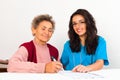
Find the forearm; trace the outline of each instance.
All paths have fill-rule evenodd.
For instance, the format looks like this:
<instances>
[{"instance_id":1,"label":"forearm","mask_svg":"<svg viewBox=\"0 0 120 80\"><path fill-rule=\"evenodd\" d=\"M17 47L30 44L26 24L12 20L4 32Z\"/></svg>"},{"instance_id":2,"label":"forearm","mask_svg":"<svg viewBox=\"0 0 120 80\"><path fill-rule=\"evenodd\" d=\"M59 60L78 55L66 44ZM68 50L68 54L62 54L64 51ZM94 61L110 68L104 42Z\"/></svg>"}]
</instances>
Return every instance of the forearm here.
<instances>
[{"instance_id":1,"label":"forearm","mask_svg":"<svg viewBox=\"0 0 120 80\"><path fill-rule=\"evenodd\" d=\"M96 62L86 67L91 71L99 70L103 68L104 62L103 60L97 60Z\"/></svg>"},{"instance_id":2,"label":"forearm","mask_svg":"<svg viewBox=\"0 0 120 80\"><path fill-rule=\"evenodd\" d=\"M39 73L37 72L41 73L44 72L45 68L45 63L41 63L37 62L39 63L29 62L27 61L28 53L25 47L20 47L13 56L9 59L8 68L7 67L8 72L32 72Z\"/></svg>"},{"instance_id":3,"label":"forearm","mask_svg":"<svg viewBox=\"0 0 120 80\"><path fill-rule=\"evenodd\" d=\"M7 68L8 72L30 72L33 73L31 72L36 73L43 73L44 72L45 64L46 63L40 63L26 62L20 62L14 61L16 62L10 62L8 66L8 70Z\"/></svg>"}]
</instances>

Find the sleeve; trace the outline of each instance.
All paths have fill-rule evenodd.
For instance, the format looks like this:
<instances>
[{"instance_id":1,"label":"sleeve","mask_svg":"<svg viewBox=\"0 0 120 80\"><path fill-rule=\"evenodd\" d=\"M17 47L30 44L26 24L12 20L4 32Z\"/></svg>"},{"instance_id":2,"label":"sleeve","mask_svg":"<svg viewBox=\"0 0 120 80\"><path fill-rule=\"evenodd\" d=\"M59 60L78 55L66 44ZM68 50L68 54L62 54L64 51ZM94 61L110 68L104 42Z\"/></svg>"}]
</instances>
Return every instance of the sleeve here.
<instances>
[{"instance_id":1,"label":"sleeve","mask_svg":"<svg viewBox=\"0 0 120 80\"><path fill-rule=\"evenodd\" d=\"M25 47L21 46L16 52L10 59L8 65L7 71L10 72L25 72L38 73L43 73L44 72L45 64L46 63L39 63L29 62L27 61L28 55L28 53Z\"/></svg>"},{"instance_id":2,"label":"sleeve","mask_svg":"<svg viewBox=\"0 0 120 80\"><path fill-rule=\"evenodd\" d=\"M104 61L104 65L109 65L109 63L107 55L106 42L104 39L105 38L99 37L98 46L96 50L95 57L95 61L101 59L105 60Z\"/></svg>"},{"instance_id":3,"label":"sleeve","mask_svg":"<svg viewBox=\"0 0 120 80\"><path fill-rule=\"evenodd\" d=\"M62 54L60 60L64 67L68 64L69 60L68 57L69 59L68 55L69 51L68 53L69 49L68 51L69 47L68 49L69 45L66 43L65 42Z\"/></svg>"}]
</instances>

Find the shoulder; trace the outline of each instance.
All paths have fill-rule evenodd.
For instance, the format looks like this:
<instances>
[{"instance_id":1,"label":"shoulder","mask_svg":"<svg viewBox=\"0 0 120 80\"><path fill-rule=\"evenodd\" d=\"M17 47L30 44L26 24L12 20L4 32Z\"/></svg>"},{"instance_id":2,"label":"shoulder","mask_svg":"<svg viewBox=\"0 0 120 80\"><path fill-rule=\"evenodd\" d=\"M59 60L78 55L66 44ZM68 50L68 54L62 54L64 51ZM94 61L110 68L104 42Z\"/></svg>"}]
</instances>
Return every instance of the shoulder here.
<instances>
[{"instance_id":1,"label":"shoulder","mask_svg":"<svg viewBox=\"0 0 120 80\"><path fill-rule=\"evenodd\" d=\"M70 45L70 41L68 39L64 44L64 46L69 46Z\"/></svg>"},{"instance_id":2,"label":"shoulder","mask_svg":"<svg viewBox=\"0 0 120 80\"><path fill-rule=\"evenodd\" d=\"M70 41L68 39L64 44L64 49L66 50L70 50L71 49L70 46Z\"/></svg>"},{"instance_id":3,"label":"shoulder","mask_svg":"<svg viewBox=\"0 0 120 80\"><path fill-rule=\"evenodd\" d=\"M27 46L33 45L33 41L31 40L32 41L22 43L20 46L21 47L22 46L26 47Z\"/></svg>"},{"instance_id":4,"label":"shoulder","mask_svg":"<svg viewBox=\"0 0 120 80\"><path fill-rule=\"evenodd\" d=\"M32 39L31 41L27 42L24 43L19 46L20 47L24 46L28 51L30 51L34 49L35 49L35 46Z\"/></svg>"},{"instance_id":5,"label":"shoulder","mask_svg":"<svg viewBox=\"0 0 120 80\"><path fill-rule=\"evenodd\" d=\"M98 42L101 43L106 43L106 41L104 37L100 36L98 36Z\"/></svg>"},{"instance_id":6,"label":"shoulder","mask_svg":"<svg viewBox=\"0 0 120 80\"><path fill-rule=\"evenodd\" d=\"M101 47L106 46L106 42L105 38L104 38L101 36L99 36L98 39L98 47Z\"/></svg>"}]
</instances>

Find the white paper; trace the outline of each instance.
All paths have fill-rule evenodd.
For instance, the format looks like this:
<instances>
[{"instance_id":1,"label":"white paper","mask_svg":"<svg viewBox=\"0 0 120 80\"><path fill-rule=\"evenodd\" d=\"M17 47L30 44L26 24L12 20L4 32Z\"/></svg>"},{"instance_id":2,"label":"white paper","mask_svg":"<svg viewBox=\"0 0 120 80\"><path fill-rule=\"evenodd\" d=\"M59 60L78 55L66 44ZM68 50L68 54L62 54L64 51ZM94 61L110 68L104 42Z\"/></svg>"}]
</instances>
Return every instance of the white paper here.
<instances>
[{"instance_id":1,"label":"white paper","mask_svg":"<svg viewBox=\"0 0 120 80\"><path fill-rule=\"evenodd\" d=\"M66 71L60 71L59 74L60 74L67 77L72 78L76 80L83 79L103 79L104 77L104 76L96 74L97 73L91 73L93 72L89 73L91 72L87 73L82 73L78 72Z\"/></svg>"}]
</instances>

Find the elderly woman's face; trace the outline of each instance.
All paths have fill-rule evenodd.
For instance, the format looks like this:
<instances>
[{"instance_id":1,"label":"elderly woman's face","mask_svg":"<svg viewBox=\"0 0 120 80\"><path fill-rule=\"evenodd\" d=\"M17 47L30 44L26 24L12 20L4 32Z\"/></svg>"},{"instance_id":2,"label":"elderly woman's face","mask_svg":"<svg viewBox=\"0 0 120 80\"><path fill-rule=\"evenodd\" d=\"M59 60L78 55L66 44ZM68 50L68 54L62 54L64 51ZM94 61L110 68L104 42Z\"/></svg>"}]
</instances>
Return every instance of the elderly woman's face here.
<instances>
[{"instance_id":1,"label":"elderly woman's face","mask_svg":"<svg viewBox=\"0 0 120 80\"><path fill-rule=\"evenodd\" d=\"M46 43L46 42L50 40L48 39L50 39L52 35L54 30L53 29L53 25L48 21L42 21L42 23L41 21L35 30L33 27L32 32L34 33L35 39L36 39L40 42L42 43Z\"/></svg>"}]
</instances>

